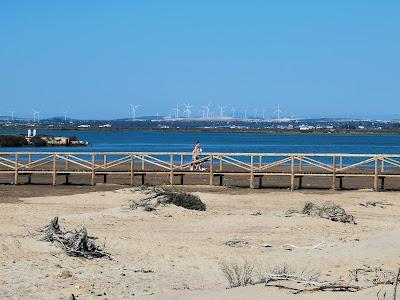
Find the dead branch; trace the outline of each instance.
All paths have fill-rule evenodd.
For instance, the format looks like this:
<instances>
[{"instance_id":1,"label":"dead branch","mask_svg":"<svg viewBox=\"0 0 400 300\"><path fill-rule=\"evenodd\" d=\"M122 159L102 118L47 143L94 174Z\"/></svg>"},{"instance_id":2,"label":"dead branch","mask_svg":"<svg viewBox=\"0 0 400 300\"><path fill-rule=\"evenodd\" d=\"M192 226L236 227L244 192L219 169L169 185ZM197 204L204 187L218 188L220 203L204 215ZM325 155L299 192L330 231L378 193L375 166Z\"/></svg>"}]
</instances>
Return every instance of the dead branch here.
<instances>
[{"instance_id":1,"label":"dead branch","mask_svg":"<svg viewBox=\"0 0 400 300\"><path fill-rule=\"evenodd\" d=\"M320 246L324 244L322 241L321 243L317 244L314 246L298 246L291 244L285 244L281 246L286 250L290 250L290 251L295 249L308 250L320 249Z\"/></svg>"},{"instance_id":2,"label":"dead branch","mask_svg":"<svg viewBox=\"0 0 400 300\"><path fill-rule=\"evenodd\" d=\"M379 267L375 268L357 268L353 270L349 271L350 282L353 282L357 284L366 288L376 286L382 284L393 284L395 280L395 276L396 274L392 271L386 270Z\"/></svg>"},{"instance_id":3,"label":"dead branch","mask_svg":"<svg viewBox=\"0 0 400 300\"><path fill-rule=\"evenodd\" d=\"M384 202L378 201L368 201L364 203L360 203L360 205L367 208L372 207L386 208L386 206L393 206L391 205L393 204Z\"/></svg>"},{"instance_id":4,"label":"dead branch","mask_svg":"<svg viewBox=\"0 0 400 300\"><path fill-rule=\"evenodd\" d=\"M399 268L397 273L396 276L394 284L393 299L394 300L396 300L397 296L397 289L398 283L400 272L400 268Z\"/></svg>"},{"instance_id":5,"label":"dead branch","mask_svg":"<svg viewBox=\"0 0 400 300\"><path fill-rule=\"evenodd\" d=\"M85 227L80 228L82 229L71 231L62 231L59 225L57 216L51 220L50 224L46 226L40 231L43 235L42 240L54 243L60 247L65 251L67 255L71 256L89 258L87 259L106 257L110 259L114 259L111 254L101 249L95 245L94 240L98 238L89 236Z\"/></svg>"},{"instance_id":6,"label":"dead branch","mask_svg":"<svg viewBox=\"0 0 400 300\"><path fill-rule=\"evenodd\" d=\"M264 275L265 277L265 283L267 286L269 282L280 281L292 281L296 283L304 284L308 286L321 286L334 285L335 283L336 282L328 281L321 281L313 280L307 277L293 274L276 274L268 273Z\"/></svg>"}]
</instances>

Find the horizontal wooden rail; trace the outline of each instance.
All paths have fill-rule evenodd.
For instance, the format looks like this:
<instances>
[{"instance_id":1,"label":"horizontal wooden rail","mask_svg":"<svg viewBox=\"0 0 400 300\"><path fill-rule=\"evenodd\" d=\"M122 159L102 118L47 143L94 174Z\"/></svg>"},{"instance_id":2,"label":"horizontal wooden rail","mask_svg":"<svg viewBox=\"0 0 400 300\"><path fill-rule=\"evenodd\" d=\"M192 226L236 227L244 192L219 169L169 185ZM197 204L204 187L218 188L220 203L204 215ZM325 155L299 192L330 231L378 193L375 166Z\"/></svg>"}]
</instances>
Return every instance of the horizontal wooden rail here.
<instances>
[{"instance_id":1,"label":"horizontal wooden rail","mask_svg":"<svg viewBox=\"0 0 400 300\"><path fill-rule=\"evenodd\" d=\"M196 179L207 178L206 183L213 185L215 178L219 178L219 184L223 185L223 177L236 177L247 178L249 187L254 187L257 180L258 186L262 187L262 179L274 176L288 176L291 190L301 187L303 178L331 178L330 189L335 190L338 182L342 188L343 178L356 177L373 178L373 189L378 190L384 188L384 178L400 178L400 154L354 154L332 153L202 153L199 159L193 160L191 152L0 152L0 175L8 178L12 174L12 184L19 184L19 178L29 176L28 183L32 182L32 176L52 176L48 183L55 185L59 176L65 176L68 184L72 175L88 176L90 184L96 184L97 176L103 176L106 183L107 177L127 175L130 186L134 184L137 177L141 177L141 184L145 183L145 176L167 175L169 184L174 184L174 178L179 177L182 185L184 176L190 176L192 181L196 184Z\"/></svg>"}]
</instances>

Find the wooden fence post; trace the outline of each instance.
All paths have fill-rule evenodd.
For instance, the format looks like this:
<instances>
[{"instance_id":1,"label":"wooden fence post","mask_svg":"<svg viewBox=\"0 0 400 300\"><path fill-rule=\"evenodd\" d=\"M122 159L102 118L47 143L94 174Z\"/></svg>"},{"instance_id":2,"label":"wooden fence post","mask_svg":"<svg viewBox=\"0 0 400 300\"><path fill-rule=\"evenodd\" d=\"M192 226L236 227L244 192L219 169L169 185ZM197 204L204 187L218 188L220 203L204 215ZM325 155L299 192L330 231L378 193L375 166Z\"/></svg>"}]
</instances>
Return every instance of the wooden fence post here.
<instances>
[{"instance_id":1,"label":"wooden fence post","mask_svg":"<svg viewBox=\"0 0 400 300\"><path fill-rule=\"evenodd\" d=\"M291 158L291 191L294 191L295 187L295 159L293 155Z\"/></svg>"},{"instance_id":2,"label":"wooden fence post","mask_svg":"<svg viewBox=\"0 0 400 300\"><path fill-rule=\"evenodd\" d=\"M92 166L91 181L91 185L94 186L95 184L95 160L96 156L93 152L92 157Z\"/></svg>"},{"instance_id":3,"label":"wooden fence post","mask_svg":"<svg viewBox=\"0 0 400 300\"><path fill-rule=\"evenodd\" d=\"M14 177L14 185L17 185L18 183L18 179L19 165L18 167L19 163L19 156L17 153L15 156L15 168L14 172L15 170Z\"/></svg>"},{"instance_id":4,"label":"wooden fence post","mask_svg":"<svg viewBox=\"0 0 400 300\"><path fill-rule=\"evenodd\" d=\"M52 168L52 185L55 186L56 184L56 174L57 176L56 171L56 154L53 155Z\"/></svg>"},{"instance_id":5,"label":"wooden fence post","mask_svg":"<svg viewBox=\"0 0 400 300\"><path fill-rule=\"evenodd\" d=\"M299 158L300 162L299 163L299 171L302 172L303 170L303 160L301 155Z\"/></svg>"},{"instance_id":6,"label":"wooden fence post","mask_svg":"<svg viewBox=\"0 0 400 300\"><path fill-rule=\"evenodd\" d=\"M374 190L377 191L378 191L378 167L379 161L377 157L375 157L375 163L374 178Z\"/></svg>"},{"instance_id":7,"label":"wooden fence post","mask_svg":"<svg viewBox=\"0 0 400 300\"><path fill-rule=\"evenodd\" d=\"M210 163L209 178L209 185L212 186L213 184L213 167L214 161L213 163L214 158L212 154L210 157Z\"/></svg>"},{"instance_id":8,"label":"wooden fence post","mask_svg":"<svg viewBox=\"0 0 400 300\"><path fill-rule=\"evenodd\" d=\"M174 177L173 172L173 159L174 155L172 154L170 154L170 185L173 185L173 181Z\"/></svg>"},{"instance_id":9,"label":"wooden fence post","mask_svg":"<svg viewBox=\"0 0 400 300\"><path fill-rule=\"evenodd\" d=\"M68 162L69 158L69 156L67 153L65 156L65 170L68 170L69 168L69 160Z\"/></svg>"},{"instance_id":10,"label":"wooden fence post","mask_svg":"<svg viewBox=\"0 0 400 300\"><path fill-rule=\"evenodd\" d=\"M336 189L336 156L334 155L332 159L332 191L335 191Z\"/></svg>"},{"instance_id":11,"label":"wooden fence post","mask_svg":"<svg viewBox=\"0 0 400 300\"><path fill-rule=\"evenodd\" d=\"M134 184L134 160L135 156L131 154L130 167L130 185L133 186Z\"/></svg>"},{"instance_id":12,"label":"wooden fence post","mask_svg":"<svg viewBox=\"0 0 400 300\"><path fill-rule=\"evenodd\" d=\"M251 164L250 171L250 188L253 189L254 187L254 157L255 156L251 155L250 160Z\"/></svg>"}]
</instances>

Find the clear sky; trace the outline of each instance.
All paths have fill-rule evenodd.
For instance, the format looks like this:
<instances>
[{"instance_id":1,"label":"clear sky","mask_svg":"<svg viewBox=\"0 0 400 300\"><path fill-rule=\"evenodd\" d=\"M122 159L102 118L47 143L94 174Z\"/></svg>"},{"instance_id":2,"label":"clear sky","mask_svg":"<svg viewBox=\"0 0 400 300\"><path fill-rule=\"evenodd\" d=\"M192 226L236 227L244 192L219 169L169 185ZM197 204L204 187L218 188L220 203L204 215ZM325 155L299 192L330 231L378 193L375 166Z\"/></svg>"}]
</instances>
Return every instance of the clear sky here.
<instances>
[{"instance_id":1,"label":"clear sky","mask_svg":"<svg viewBox=\"0 0 400 300\"><path fill-rule=\"evenodd\" d=\"M137 115L168 115L177 103L189 102L194 105L193 112L198 114L201 106L211 102L216 113L218 104L235 107L237 112L248 108L249 114L264 109L266 116L272 116L279 103L285 115L304 116L319 116L400 117L400 1L354 0L298 0L286 1L250 0L154 1L150 0L134 1L25 1L3 0L0 4L0 115L8 114L13 109L18 116L32 116L32 109L41 110L41 117L60 115L67 109L72 118L116 118L129 117L129 103L141 104Z\"/></svg>"}]
</instances>

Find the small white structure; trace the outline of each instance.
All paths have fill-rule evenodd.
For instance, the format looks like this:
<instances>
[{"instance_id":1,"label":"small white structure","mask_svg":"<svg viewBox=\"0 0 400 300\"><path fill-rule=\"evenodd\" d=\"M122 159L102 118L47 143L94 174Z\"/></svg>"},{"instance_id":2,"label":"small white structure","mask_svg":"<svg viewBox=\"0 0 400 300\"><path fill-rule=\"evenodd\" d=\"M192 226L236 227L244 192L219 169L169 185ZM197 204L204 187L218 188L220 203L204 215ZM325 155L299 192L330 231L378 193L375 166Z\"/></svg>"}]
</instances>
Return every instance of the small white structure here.
<instances>
[{"instance_id":1,"label":"small white structure","mask_svg":"<svg viewBox=\"0 0 400 300\"><path fill-rule=\"evenodd\" d=\"M32 137L36 136L37 132L36 129L33 129L32 133Z\"/></svg>"},{"instance_id":2,"label":"small white structure","mask_svg":"<svg viewBox=\"0 0 400 300\"><path fill-rule=\"evenodd\" d=\"M32 131L33 130L29 129L28 130L27 136L30 137L32 136Z\"/></svg>"}]
</instances>

